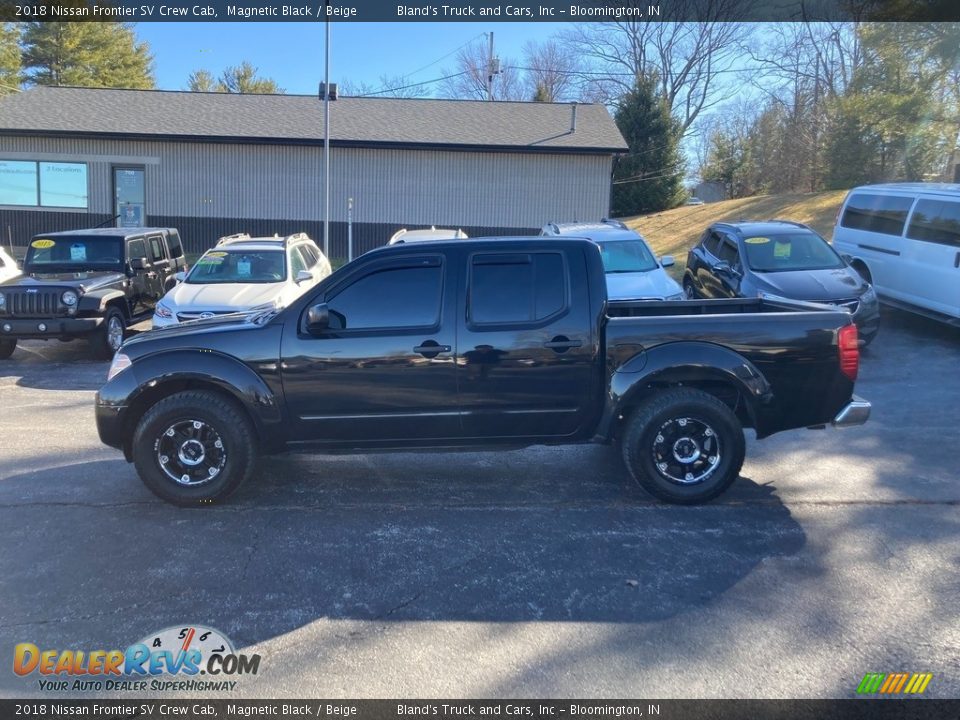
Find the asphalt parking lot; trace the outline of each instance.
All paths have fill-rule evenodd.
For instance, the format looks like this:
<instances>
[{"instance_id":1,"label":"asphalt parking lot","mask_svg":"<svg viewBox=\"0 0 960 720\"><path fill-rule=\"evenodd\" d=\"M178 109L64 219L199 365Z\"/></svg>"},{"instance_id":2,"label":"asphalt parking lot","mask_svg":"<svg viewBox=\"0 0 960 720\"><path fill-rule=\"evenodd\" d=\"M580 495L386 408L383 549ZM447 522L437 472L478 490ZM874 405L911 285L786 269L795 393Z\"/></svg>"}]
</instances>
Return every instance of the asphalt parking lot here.
<instances>
[{"instance_id":1,"label":"asphalt parking lot","mask_svg":"<svg viewBox=\"0 0 960 720\"><path fill-rule=\"evenodd\" d=\"M108 365L87 360L83 343L24 343L0 370L0 660L9 667L15 643L32 642L43 648L119 649L159 629L195 622L221 629L245 652L263 656L259 675L240 679L233 697L851 697L866 672L933 672L927 696L960 697L960 482L956 449L960 419L960 331L887 309L880 336L864 355L857 392L874 403L873 419L861 429L791 432L750 444L742 477L722 499L702 508L659 505L632 484L613 449L591 446L502 452L280 457L263 461L255 479L226 505L198 510L181 510L154 499L117 452L98 444L91 403ZM0 672L0 695L41 696L35 675L27 679Z\"/></svg>"}]
</instances>

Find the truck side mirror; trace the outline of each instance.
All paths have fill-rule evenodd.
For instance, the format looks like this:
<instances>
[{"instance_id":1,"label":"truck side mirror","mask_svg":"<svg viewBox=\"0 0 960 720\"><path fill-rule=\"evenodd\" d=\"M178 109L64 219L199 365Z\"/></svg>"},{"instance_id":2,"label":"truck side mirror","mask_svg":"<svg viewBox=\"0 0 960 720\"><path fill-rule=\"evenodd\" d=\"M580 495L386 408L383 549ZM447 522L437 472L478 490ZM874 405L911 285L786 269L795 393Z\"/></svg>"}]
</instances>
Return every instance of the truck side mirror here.
<instances>
[{"instance_id":1,"label":"truck side mirror","mask_svg":"<svg viewBox=\"0 0 960 720\"><path fill-rule=\"evenodd\" d=\"M328 328L330 323L330 314L326 303L319 303L308 308L306 320L306 328L309 333L313 335L320 334Z\"/></svg>"},{"instance_id":2,"label":"truck side mirror","mask_svg":"<svg viewBox=\"0 0 960 720\"><path fill-rule=\"evenodd\" d=\"M144 257L140 258L131 258L130 263L130 268L134 271L138 271L146 269L147 265L147 259Z\"/></svg>"},{"instance_id":3,"label":"truck side mirror","mask_svg":"<svg viewBox=\"0 0 960 720\"><path fill-rule=\"evenodd\" d=\"M733 277L741 277L741 272L732 267L728 261L721 261L716 264L713 267L714 272L727 275Z\"/></svg>"},{"instance_id":4,"label":"truck side mirror","mask_svg":"<svg viewBox=\"0 0 960 720\"><path fill-rule=\"evenodd\" d=\"M313 279L313 274L306 270L300 270L297 274L294 282L298 284L305 281L309 281Z\"/></svg>"},{"instance_id":5,"label":"truck side mirror","mask_svg":"<svg viewBox=\"0 0 960 720\"><path fill-rule=\"evenodd\" d=\"M661 266L665 268L675 265L675 260L673 256L669 255L663 255L660 259Z\"/></svg>"}]
</instances>

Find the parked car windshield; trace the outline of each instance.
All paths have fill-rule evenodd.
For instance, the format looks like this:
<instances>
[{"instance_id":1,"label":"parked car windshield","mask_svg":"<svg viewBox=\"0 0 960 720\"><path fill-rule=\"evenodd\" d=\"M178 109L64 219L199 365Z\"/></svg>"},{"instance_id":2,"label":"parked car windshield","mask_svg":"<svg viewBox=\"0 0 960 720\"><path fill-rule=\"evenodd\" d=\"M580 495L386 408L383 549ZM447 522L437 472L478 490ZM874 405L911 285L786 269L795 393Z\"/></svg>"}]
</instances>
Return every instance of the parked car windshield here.
<instances>
[{"instance_id":1,"label":"parked car windshield","mask_svg":"<svg viewBox=\"0 0 960 720\"><path fill-rule=\"evenodd\" d=\"M646 245L642 240L622 240L597 243L600 247L605 273L622 273L645 272L658 268L658 263Z\"/></svg>"},{"instance_id":2,"label":"parked car windshield","mask_svg":"<svg viewBox=\"0 0 960 720\"><path fill-rule=\"evenodd\" d=\"M37 237L32 240L25 257L25 266L35 268L42 271L51 269L56 266L74 266L78 265L89 266L93 265L119 269L124 257L122 240L117 237L63 236L49 238Z\"/></svg>"},{"instance_id":3,"label":"parked car windshield","mask_svg":"<svg viewBox=\"0 0 960 720\"><path fill-rule=\"evenodd\" d=\"M844 266L842 259L826 241L812 232L796 232L762 236L747 237L744 241L748 266L755 272L796 271L839 268Z\"/></svg>"},{"instance_id":4,"label":"parked car windshield","mask_svg":"<svg viewBox=\"0 0 960 720\"><path fill-rule=\"evenodd\" d=\"M280 250L251 251L233 250L212 250L203 255L196 263L185 280L188 284L257 283L273 283L285 280L286 274L284 252Z\"/></svg>"}]
</instances>

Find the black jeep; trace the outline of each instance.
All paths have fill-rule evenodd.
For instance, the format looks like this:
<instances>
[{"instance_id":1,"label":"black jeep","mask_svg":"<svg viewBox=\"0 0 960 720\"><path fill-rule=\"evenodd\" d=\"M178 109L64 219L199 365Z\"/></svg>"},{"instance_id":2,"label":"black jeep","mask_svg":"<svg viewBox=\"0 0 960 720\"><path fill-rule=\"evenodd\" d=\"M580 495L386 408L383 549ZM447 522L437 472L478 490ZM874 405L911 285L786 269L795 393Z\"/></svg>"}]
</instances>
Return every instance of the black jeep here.
<instances>
[{"instance_id":1,"label":"black jeep","mask_svg":"<svg viewBox=\"0 0 960 720\"><path fill-rule=\"evenodd\" d=\"M122 343L126 326L152 316L156 303L175 282L174 275L186 267L178 231L170 228L100 228L35 235L28 248L23 265L23 274L0 284L0 360L11 356L19 339L56 339L67 341L81 336L87 337L95 357L109 359Z\"/></svg>"}]
</instances>

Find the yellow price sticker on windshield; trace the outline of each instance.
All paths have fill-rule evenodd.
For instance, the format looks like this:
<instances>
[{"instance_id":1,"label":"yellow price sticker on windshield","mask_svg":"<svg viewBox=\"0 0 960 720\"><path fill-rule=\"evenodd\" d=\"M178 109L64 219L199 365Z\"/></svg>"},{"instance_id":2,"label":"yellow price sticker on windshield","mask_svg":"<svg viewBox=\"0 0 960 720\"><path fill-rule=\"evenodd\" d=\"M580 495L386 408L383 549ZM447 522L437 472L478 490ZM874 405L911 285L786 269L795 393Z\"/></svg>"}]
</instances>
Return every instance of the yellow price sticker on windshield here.
<instances>
[{"instance_id":1,"label":"yellow price sticker on windshield","mask_svg":"<svg viewBox=\"0 0 960 720\"><path fill-rule=\"evenodd\" d=\"M770 238L764 237L752 237L745 239L745 243L750 244L764 244L770 242Z\"/></svg>"},{"instance_id":2,"label":"yellow price sticker on windshield","mask_svg":"<svg viewBox=\"0 0 960 720\"><path fill-rule=\"evenodd\" d=\"M31 247L38 249L47 249L51 248L55 246L55 241L48 239L38 239L31 242Z\"/></svg>"}]
</instances>

